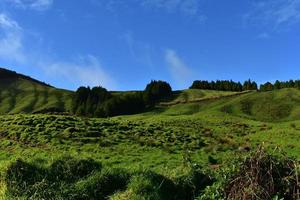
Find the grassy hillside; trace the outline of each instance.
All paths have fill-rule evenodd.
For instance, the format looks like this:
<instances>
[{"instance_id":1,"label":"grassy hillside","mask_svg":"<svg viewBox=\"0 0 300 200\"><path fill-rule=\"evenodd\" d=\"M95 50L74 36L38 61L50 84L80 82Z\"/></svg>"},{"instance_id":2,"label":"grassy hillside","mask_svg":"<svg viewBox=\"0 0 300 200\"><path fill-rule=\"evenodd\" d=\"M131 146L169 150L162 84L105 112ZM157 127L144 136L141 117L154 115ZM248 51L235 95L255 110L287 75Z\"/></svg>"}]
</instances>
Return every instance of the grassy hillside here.
<instances>
[{"instance_id":1,"label":"grassy hillside","mask_svg":"<svg viewBox=\"0 0 300 200\"><path fill-rule=\"evenodd\" d=\"M266 92L257 92L241 96L235 98L230 101L224 103L220 109L224 112L235 115L261 121L277 122L278 121L285 121L300 120L300 90L291 88L289 89L285 89L277 90Z\"/></svg>"},{"instance_id":2,"label":"grassy hillside","mask_svg":"<svg viewBox=\"0 0 300 200\"><path fill-rule=\"evenodd\" d=\"M217 91L189 90L179 92L180 95L174 101L160 103L166 107L161 107L150 114L172 115L171 116L189 115L201 113L211 113L218 112L226 114L254 120L268 122L291 121L300 119L300 90L292 88L284 89L265 92L249 92L237 93ZM177 100L184 98L181 96L185 96L187 100Z\"/></svg>"},{"instance_id":3,"label":"grassy hillside","mask_svg":"<svg viewBox=\"0 0 300 200\"><path fill-rule=\"evenodd\" d=\"M61 196L74 194L81 195L87 195L92 199L93 195L104 195L111 196L111 199L151 199L147 195L159 195L153 199L182 199L171 196L167 198L160 195L175 194L177 186L172 189L156 194L156 188L168 188L171 183L176 185L194 188L190 181L202 181L203 175L197 178L190 175L194 173L192 166L199 166L201 171L217 179L219 175L212 175L221 173L223 169L232 166L231 159L243 157L263 143L265 148L271 152L278 147L286 152L290 156L294 156L300 159L299 133L300 121L274 123L257 121L221 112L218 108L223 102L210 102L217 107L210 109L206 108L191 115L170 115L163 112L159 113L146 113L128 116L122 116L106 119L84 118L69 116L46 115L42 114L34 115L4 115L0 117L0 200L2 191L3 196L10 195L17 195L26 199L26 195L32 199L42 199L31 195L58 194L57 199L70 199L74 198L60 198ZM15 170L19 165L21 172L11 172L13 178L15 173L26 173L23 168L34 171L28 173L39 172L44 173L44 170L39 170L36 166L46 169L52 177L52 169L55 162L62 159L65 154L77 159L92 159L102 164L104 169L80 178L73 182L65 181L61 177L58 182L51 180L47 182L43 179L37 179L32 188L18 188L13 181L11 185L7 177L8 169ZM105 193L96 185L103 184L108 187L112 187L121 180L124 175L127 181L122 188L103 190L111 192ZM72 168L64 165L60 160L59 169L63 173L62 177L73 176ZM33 170L31 165L27 166L23 162L15 161L20 159L28 163L33 163ZM14 193L13 189L17 191L28 191L28 193ZM68 164L81 162L75 160ZM191 188L183 191L193 191ZM18 199L15 196L11 199ZM191 197L185 199L195 199Z\"/></svg>"},{"instance_id":4,"label":"grassy hillside","mask_svg":"<svg viewBox=\"0 0 300 200\"><path fill-rule=\"evenodd\" d=\"M296 89L285 89L266 92L252 92L240 93L216 91L194 90L175 91L171 99L161 103L151 111L135 115L121 116L110 118L89 118L64 115L42 114L28 114L51 108L70 110L72 98L72 92L53 88L38 81L18 76L12 79L0 76L0 137L0 199L100 199L123 200L139 199L178 200L222 199L223 193L218 190L224 184L224 177L230 177L226 173L241 166L236 163L263 144L266 151L273 153L276 148L285 151L284 158L288 156L300 160L300 145L299 141L300 125L300 91ZM300 164L293 164L288 173L289 177ZM113 92L116 96L125 92ZM270 166L268 160L266 166ZM205 187L213 184L213 187ZM277 194L280 198L283 194Z\"/></svg>"},{"instance_id":5,"label":"grassy hillside","mask_svg":"<svg viewBox=\"0 0 300 200\"><path fill-rule=\"evenodd\" d=\"M7 70L4 75L3 68L0 72L0 114L4 114L9 113L9 114L20 113L30 113L41 112L46 110L61 111L67 111L70 109L72 98L72 92L65 90L57 89L43 83L22 75L16 74Z\"/></svg>"}]
</instances>

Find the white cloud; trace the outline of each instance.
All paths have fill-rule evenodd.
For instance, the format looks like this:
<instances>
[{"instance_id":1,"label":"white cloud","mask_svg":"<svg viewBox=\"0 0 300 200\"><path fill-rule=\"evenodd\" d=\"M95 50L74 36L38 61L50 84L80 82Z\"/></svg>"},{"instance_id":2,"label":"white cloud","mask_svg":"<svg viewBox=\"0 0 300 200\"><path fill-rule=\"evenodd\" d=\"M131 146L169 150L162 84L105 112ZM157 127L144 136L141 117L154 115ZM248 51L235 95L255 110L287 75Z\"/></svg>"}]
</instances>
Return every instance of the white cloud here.
<instances>
[{"instance_id":1,"label":"white cloud","mask_svg":"<svg viewBox=\"0 0 300 200\"><path fill-rule=\"evenodd\" d=\"M24 31L16 21L8 17L6 14L0 13L0 59L12 61L18 65L19 64L36 67L40 71L49 77L54 79L59 82L63 82L71 84L76 87L82 85L96 86L99 85L112 89L116 89L116 83L110 75L106 73L98 58L92 55L82 56L73 62L51 59L51 55L47 55L41 50L37 52L32 52L31 47L24 45Z\"/></svg>"},{"instance_id":2,"label":"white cloud","mask_svg":"<svg viewBox=\"0 0 300 200\"><path fill-rule=\"evenodd\" d=\"M138 62L146 65L150 68L153 64L152 58L151 57L152 47L148 44L144 42L138 41L136 40L131 32L126 32L128 33L124 34L122 38L124 39L129 49L130 54L134 60Z\"/></svg>"},{"instance_id":3,"label":"white cloud","mask_svg":"<svg viewBox=\"0 0 300 200\"><path fill-rule=\"evenodd\" d=\"M63 80L68 83L79 86L79 85L90 86L102 86L112 90L116 89L116 83L110 75L106 73L98 58L89 54L88 56L82 57L73 62L58 61L56 62L43 63L43 62L39 63L39 66L41 66L48 76L57 79L61 81Z\"/></svg>"},{"instance_id":4,"label":"white cloud","mask_svg":"<svg viewBox=\"0 0 300 200\"><path fill-rule=\"evenodd\" d=\"M262 33L261 33L256 37L259 39L266 39L270 38L270 35L268 33L264 32Z\"/></svg>"},{"instance_id":5,"label":"white cloud","mask_svg":"<svg viewBox=\"0 0 300 200\"><path fill-rule=\"evenodd\" d=\"M21 29L16 21L13 20L9 18L6 14L2 13L0 15L0 26L3 28L8 29L6 28L13 29Z\"/></svg>"},{"instance_id":6,"label":"white cloud","mask_svg":"<svg viewBox=\"0 0 300 200\"><path fill-rule=\"evenodd\" d=\"M99 0L88 0L94 5L103 7L106 9L114 13L119 13L116 11L123 9L127 10L135 6L139 6L146 9L153 10L159 10L170 14L177 13L181 14L187 17L191 17L202 23L206 20L206 16L202 13L201 6L201 2L202 4L203 0L126 0L128 1L120 0L105 0L107 1Z\"/></svg>"},{"instance_id":7,"label":"white cloud","mask_svg":"<svg viewBox=\"0 0 300 200\"><path fill-rule=\"evenodd\" d=\"M18 8L26 9L30 9L39 11L43 11L48 9L53 5L53 1L55 0L7 0L5 1L13 5Z\"/></svg>"},{"instance_id":8,"label":"white cloud","mask_svg":"<svg viewBox=\"0 0 300 200\"><path fill-rule=\"evenodd\" d=\"M180 12L180 13L191 16L198 16L203 20L204 18L202 14L201 15L200 2L202 1L198 0L139 0L139 1L143 6L157 9L162 9L170 13Z\"/></svg>"},{"instance_id":9,"label":"white cloud","mask_svg":"<svg viewBox=\"0 0 300 200\"><path fill-rule=\"evenodd\" d=\"M177 54L174 50L170 49L167 49L165 52L165 60L167 64L169 70L173 79L178 83L180 87L184 87L190 82L192 74L191 70L189 68L184 62Z\"/></svg>"},{"instance_id":10,"label":"white cloud","mask_svg":"<svg viewBox=\"0 0 300 200\"><path fill-rule=\"evenodd\" d=\"M53 0L37 0L33 2L32 3L30 6L32 9L41 10L45 10L51 7L53 3Z\"/></svg>"},{"instance_id":11,"label":"white cloud","mask_svg":"<svg viewBox=\"0 0 300 200\"><path fill-rule=\"evenodd\" d=\"M245 17L247 24L262 25L268 28L277 29L284 27L286 27L292 24L295 24L300 22L300 0L264 0L254 4L252 10L248 13L245 16Z\"/></svg>"},{"instance_id":12,"label":"white cloud","mask_svg":"<svg viewBox=\"0 0 300 200\"><path fill-rule=\"evenodd\" d=\"M0 34L1 32L0 39L0 58L20 62L24 62L25 60L25 56L23 52L22 35L23 35L21 27L19 26L17 22L10 18L5 14L1 12L0 17Z\"/></svg>"}]
</instances>

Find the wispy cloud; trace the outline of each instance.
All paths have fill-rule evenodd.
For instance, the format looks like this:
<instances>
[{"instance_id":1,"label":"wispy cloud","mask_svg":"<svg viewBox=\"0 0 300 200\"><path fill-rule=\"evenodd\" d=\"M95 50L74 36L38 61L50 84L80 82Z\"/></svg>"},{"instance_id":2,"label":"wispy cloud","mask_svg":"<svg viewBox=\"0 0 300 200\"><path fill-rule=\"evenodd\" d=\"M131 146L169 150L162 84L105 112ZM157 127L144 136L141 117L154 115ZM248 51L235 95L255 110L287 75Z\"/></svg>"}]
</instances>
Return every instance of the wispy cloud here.
<instances>
[{"instance_id":1,"label":"wispy cloud","mask_svg":"<svg viewBox=\"0 0 300 200\"><path fill-rule=\"evenodd\" d=\"M74 85L80 84L81 85L96 86L100 86L106 87L110 89L116 89L117 85L111 76L105 71L98 58L92 55L88 55L83 57L80 57L76 60L71 62L61 61L45 63L43 62L38 64L45 70L47 76L51 77L55 76L56 79L63 80L73 84Z\"/></svg>"},{"instance_id":2,"label":"wispy cloud","mask_svg":"<svg viewBox=\"0 0 300 200\"><path fill-rule=\"evenodd\" d=\"M125 41L129 49L130 54L134 60L142 64L144 64L150 67L153 65L153 62L151 57L152 47L148 44L144 42L139 41L135 39L132 32L126 32L122 37Z\"/></svg>"},{"instance_id":3,"label":"wispy cloud","mask_svg":"<svg viewBox=\"0 0 300 200\"><path fill-rule=\"evenodd\" d=\"M12 19L2 12L0 15L0 34L1 32L0 39L0 57L4 59L11 60L9 61L24 62L25 60L25 56L23 52L23 46L22 41L23 31L22 29L17 22Z\"/></svg>"},{"instance_id":4,"label":"wispy cloud","mask_svg":"<svg viewBox=\"0 0 300 200\"><path fill-rule=\"evenodd\" d=\"M300 22L300 0L265 0L263 1L259 1L258 3L254 3L251 11L245 15L245 19L247 24L257 25L272 29L273 30L277 30L284 27L285 28L289 26Z\"/></svg>"},{"instance_id":5,"label":"wispy cloud","mask_svg":"<svg viewBox=\"0 0 300 200\"><path fill-rule=\"evenodd\" d=\"M4 0L8 3L9 3L14 6L18 8L25 9L30 9L39 11L43 11L48 9L53 5L53 1L55 0Z\"/></svg>"},{"instance_id":6,"label":"wispy cloud","mask_svg":"<svg viewBox=\"0 0 300 200\"><path fill-rule=\"evenodd\" d=\"M175 51L171 49L167 49L165 52L165 60L167 64L168 68L169 71L172 77L177 83L180 87L185 87L189 82L191 80L192 72L189 68L184 62L177 54Z\"/></svg>"},{"instance_id":7,"label":"wispy cloud","mask_svg":"<svg viewBox=\"0 0 300 200\"><path fill-rule=\"evenodd\" d=\"M266 39L270 38L270 35L268 33L264 32L262 33L261 33L256 37L259 39Z\"/></svg>"},{"instance_id":8,"label":"wispy cloud","mask_svg":"<svg viewBox=\"0 0 300 200\"><path fill-rule=\"evenodd\" d=\"M17 65L25 65L35 67L39 71L55 81L67 83L66 85L73 85L75 88L81 85L85 85L94 86L101 85L110 89L116 89L117 85L113 78L107 73L97 57L92 55L79 56L77 59L70 61L55 59L41 49L37 52L32 52L31 47L25 45L24 38L26 30L25 30L14 20L5 14L0 12L0 60L13 61Z\"/></svg>"},{"instance_id":9,"label":"wispy cloud","mask_svg":"<svg viewBox=\"0 0 300 200\"><path fill-rule=\"evenodd\" d=\"M126 1L118 0L108 0L104 1L100 0L90 0L91 3L95 5L103 7L108 10L116 13L117 10L124 9L128 10L131 7L138 6L145 9L154 10L158 10L171 14L177 13L196 19L200 22L204 22L207 18L203 13L201 7L203 0L129 0L125 2Z\"/></svg>"},{"instance_id":10,"label":"wispy cloud","mask_svg":"<svg viewBox=\"0 0 300 200\"><path fill-rule=\"evenodd\" d=\"M200 7L201 0L141 0L139 1L141 5L149 8L160 9L164 10L170 13L173 13L178 12L183 14L189 16L197 17L199 20L204 21L206 18L201 11L202 11Z\"/></svg>"}]
</instances>

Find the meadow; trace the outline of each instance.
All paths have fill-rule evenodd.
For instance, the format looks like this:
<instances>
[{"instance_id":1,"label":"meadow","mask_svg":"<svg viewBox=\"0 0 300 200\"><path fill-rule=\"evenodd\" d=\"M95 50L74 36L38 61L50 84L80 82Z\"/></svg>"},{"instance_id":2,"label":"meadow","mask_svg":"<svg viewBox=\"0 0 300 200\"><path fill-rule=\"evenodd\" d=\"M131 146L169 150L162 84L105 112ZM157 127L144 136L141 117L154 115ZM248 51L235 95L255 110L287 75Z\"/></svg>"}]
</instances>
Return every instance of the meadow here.
<instances>
[{"instance_id":1,"label":"meadow","mask_svg":"<svg viewBox=\"0 0 300 200\"><path fill-rule=\"evenodd\" d=\"M228 172L240 167L243 161L260 147L267 153L271 155L281 155L285 158L293 158L296 164L295 171L299 167L300 151L299 133L300 129L300 91L296 89L283 89L278 91L237 93L200 90L190 90L175 92L173 98L167 102L163 102L153 109L141 114L103 118L88 118L69 115L45 114L13 114L16 109L24 106L16 106L6 114L0 115L0 169L1 173L0 194L3 199L139 199L225 199L223 185ZM270 199L283 197L292 198L283 192L270 197ZM32 110L36 110L39 104L35 103Z\"/></svg>"}]
</instances>

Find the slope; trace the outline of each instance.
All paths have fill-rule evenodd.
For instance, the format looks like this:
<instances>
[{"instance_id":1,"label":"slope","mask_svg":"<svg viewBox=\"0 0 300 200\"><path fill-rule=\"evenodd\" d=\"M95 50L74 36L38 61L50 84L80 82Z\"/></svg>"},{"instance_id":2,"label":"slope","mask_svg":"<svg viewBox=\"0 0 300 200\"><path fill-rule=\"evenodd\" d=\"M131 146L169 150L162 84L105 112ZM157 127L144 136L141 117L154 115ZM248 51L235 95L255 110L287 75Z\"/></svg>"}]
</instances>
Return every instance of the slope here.
<instances>
[{"instance_id":1,"label":"slope","mask_svg":"<svg viewBox=\"0 0 300 200\"><path fill-rule=\"evenodd\" d=\"M238 116L249 118L261 121L267 121L272 122L285 121L300 120L300 90L292 88L285 89L277 90L265 92L257 92L241 96L236 98L231 101L225 103L220 109L223 112L231 114Z\"/></svg>"},{"instance_id":2,"label":"slope","mask_svg":"<svg viewBox=\"0 0 300 200\"><path fill-rule=\"evenodd\" d=\"M49 111L68 111L71 106L72 96L72 92L70 91L58 89L44 83L23 75L4 69L0 69L0 113L3 114L27 113L31 113Z\"/></svg>"}]
</instances>

